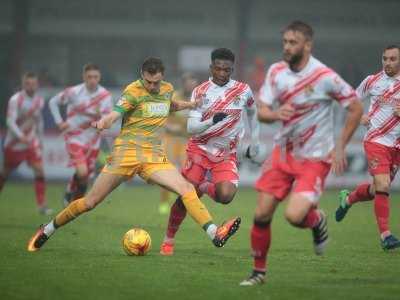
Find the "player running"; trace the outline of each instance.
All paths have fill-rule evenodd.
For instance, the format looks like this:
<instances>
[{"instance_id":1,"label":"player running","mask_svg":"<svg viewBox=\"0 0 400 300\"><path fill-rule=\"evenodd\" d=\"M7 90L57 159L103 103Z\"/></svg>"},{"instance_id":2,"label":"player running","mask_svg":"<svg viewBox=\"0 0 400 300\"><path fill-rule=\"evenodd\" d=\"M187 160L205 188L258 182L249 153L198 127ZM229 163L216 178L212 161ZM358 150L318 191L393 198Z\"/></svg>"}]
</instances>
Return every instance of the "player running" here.
<instances>
[{"instance_id":1,"label":"player running","mask_svg":"<svg viewBox=\"0 0 400 300\"><path fill-rule=\"evenodd\" d=\"M186 156L185 152L188 136L186 128L187 122L188 110L171 113L169 116L165 126L165 133L163 137L163 141L168 159L176 166L180 169L184 164ZM174 92L172 100L189 101L193 90L198 84L197 79L190 73L186 73L182 75L182 88ZM160 215L168 214L170 208L169 203L170 192L162 187L161 189L159 211Z\"/></svg>"},{"instance_id":2,"label":"player running","mask_svg":"<svg viewBox=\"0 0 400 300\"><path fill-rule=\"evenodd\" d=\"M42 225L28 243L28 251L38 251L54 232L58 228L66 224L82 214L94 208L100 203L117 187L123 182L137 174L148 182L158 184L180 195L187 210L194 220L202 227L213 242L215 246L222 247L227 241L239 228L240 218L233 219L218 227L214 224L208 211L199 199L193 186L185 180L171 163L167 159L161 140L161 134L170 111L176 111L195 107L198 102L171 101L173 88L170 83L163 81L164 73L164 67L162 61L157 58L149 58L144 61L141 70L141 79L133 82L127 86L113 111L92 124L99 130L110 128L115 121L122 117L122 127L119 135L114 142L114 148L108 161L86 196L72 202L51 221L46 226Z\"/></svg>"},{"instance_id":3,"label":"player running","mask_svg":"<svg viewBox=\"0 0 400 300\"><path fill-rule=\"evenodd\" d=\"M50 99L49 106L55 122L62 133L64 137L67 151L70 158L69 166L74 167L75 171L67 186L64 198L64 206L66 206L72 201L82 197L86 192L88 184L88 179L95 169L96 159L99 152L101 139L100 132L91 127L91 123L101 118L101 116L110 112L112 108L112 104L111 93L99 84L101 77L100 68L94 64L86 64L83 68L83 83L66 89ZM60 113L60 106L67 106L66 119L64 120Z\"/></svg>"},{"instance_id":4,"label":"player running","mask_svg":"<svg viewBox=\"0 0 400 300\"><path fill-rule=\"evenodd\" d=\"M275 138L275 145L270 157L264 163L262 174L255 184L258 195L258 202L255 212L254 222L251 232L251 244L254 261L254 269L249 278L241 282L242 287L264 283L265 279L267 254L271 243L271 222L277 206L289 195L284 217L294 227L311 229L315 254L322 255L328 240L327 219L323 212L318 209L318 202L324 187L325 180L331 168L337 173L341 173L346 166L345 148L359 124L362 113L362 105L351 86L332 70L311 55L313 40L313 30L309 25L299 21L294 21L283 30L283 61L273 64L268 71L265 82L260 92L260 105L258 113L259 120L266 123L281 121L283 126ZM335 100L347 110L347 117L338 142L334 144L332 109ZM279 106L274 110L273 105Z\"/></svg>"},{"instance_id":5,"label":"player running","mask_svg":"<svg viewBox=\"0 0 400 300\"><path fill-rule=\"evenodd\" d=\"M7 131L4 143L4 153L3 172L0 176L0 191L2 190L7 179L10 173L20 165L25 160L34 173L34 181L36 197L36 201L39 213L46 215L52 214L52 210L48 208L45 196L45 183L42 154L42 147L43 123L42 112L44 105L44 99L37 94L38 86L38 78L36 74L31 72L27 72L22 77L22 90L13 95L10 99L8 103L6 122L7 126Z\"/></svg>"},{"instance_id":6,"label":"player running","mask_svg":"<svg viewBox=\"0 0 400 300\"><path fill-rule=\"evenodd\" d=\"M374 209L377 223L380 234L381 245L384 250L388 250L400 248L400 241L392 235L389 226L389 192L391 184L396 174L400 164L400 50L399 46L392 45L384 49L382 57L383 70L377 74L368 76L360 85L357 89L357 93L360 98L366 98L370 99L370 105L368 114L363 116L362 122L368 129L364 139L364 148L368 163L368 168L369 172L373 178L373 183L363 183L357 186L355 190L350 193L348 190L341 191L339 195L340 204L336 212L336 221L340 222L345 217L348 210L353 204L358 202L374 200Z\"/></svg>"},{"instance_id":7,"label":"player running","mask_svg":"<svg viewBox=\"0 0 400 300\"><path fill-rule=\"evenodd\" d=\"M231 79L235 57L231 50L224 48L214 49L211 55L211 63L210 68L211 78L195 88L192 94L192 102L200 98L202 105L190 111L187 127L188 133L192 135L187 146L187 160L181 174L196 187L199 196L206 194L218 203L227 204L232 201L237 190L239 177L237 166L237 146L244 134L245 123L243 119L244 113L246 113L251 137L251 142L247 155L252 157L257 154L259 146L259 124L257 120L256 108L251 90L247 84ZM173 255L174 249L174 237L186 215L186 210L179 196L171 208L166 235L160 251L161 255ZM208 172L211 178L207 178Z\"/></svg>"}]
</instances>

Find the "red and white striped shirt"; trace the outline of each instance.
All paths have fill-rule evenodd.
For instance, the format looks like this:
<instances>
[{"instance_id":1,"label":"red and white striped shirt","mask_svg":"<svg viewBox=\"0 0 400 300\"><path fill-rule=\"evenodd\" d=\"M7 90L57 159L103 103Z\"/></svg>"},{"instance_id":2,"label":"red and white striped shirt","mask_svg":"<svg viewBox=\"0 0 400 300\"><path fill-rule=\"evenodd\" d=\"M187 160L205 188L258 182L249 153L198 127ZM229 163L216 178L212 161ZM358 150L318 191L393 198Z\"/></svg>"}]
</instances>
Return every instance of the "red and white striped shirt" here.
<instances>
[{"instance_id":1,"label":"red and white striped shirt","mask_svg":"<svg viewBox=\"0 0 400 300\"><path fill-rule=\"evenodd\" d=\"M350 102L356 100L356 94L353 88L341 78L338 74L315 58L311 56L306 66L299 72L293 72L284 61L273 64L268 70L265 82L260 91L260 101L270 106L291 103L295 110L295 113L290 120L284 122L282 127L275 137L275 144L283 146L287 149L291 149L298 157L314 159L321 159L326 160L334 147L334 136L332 107L335 100L344 107L348 106Z\"/></svg>"},{"instance_id":2,"label":"red and white striped shirt","mask_svg":"<svg viewBox=\"0 0 400 300\"><path fill-rule=\"evenodd\" d=\"M7 132L4 144L4 147L14 150L24 150L30 147L36 147L40 146L40 137L43 132L43 123L42 112L44 105L44 99L40 96L36 94L31 97L22 90L13 95L8 102L6 124L7 122ZM22 143L18 140L24 136L29 139L29 144Z\"/></svg>"},{"instance_id":3,"label":"red and white striped shirt","mask_svg":"<svg viewBox=\"0 0 400 300\"><path fill-rule=\"evenodd\" d=\"M95 92L90 92L86 87L84 83L80 84L66 89L50 99L49 104L50 109L56 124L61 124L63 120L60 114L59 105L67 105L66 119L65 121L69 124L69 128L64 134L66 142L70 144L76 144L84 147L97 148L100 146L100 133L95 129L91 127L91 123L99 119L103 115L109 113L112 109L111 93L99 84Z\"/></svg>"},{"instance_id":4,"label":"red and white striped shirt","mask_svg":"<svg viewBox=\"0 0 400 300\"><path fill-rule=\"evenodd\" d=\"M256 110L252 92L248 84L230 79L228 83L223 86L216 85L211 79L196 87L192 93L192 101L198 99L202 99L202 106L190 111L189 118L200 118L204 121L213 117L216 112L223 112L229 115L226 118L202 132L194 135L190 138L188 145L189 150L193 147L197 147L217 158L222 157L228 154L236 153L239 140L244 134L244 127L243 117L244 111Z\"/></svg>"},{"instance_id":5,"label":"red and white striped shirt","mask_svg":"<svg viewBox=\"0 0 400 300\"><path fill-rule=\"evenodd\" d=\"M383 71L376 74L366 77L357 89L357 95L362 99L370 98L370 105L368 113L370 120L370 124L364 140L381 144L386 146L400 148L400 117L394 115L394 109L396 105L400 104L400 76L396 77L390 77Z\"/></svg>"}]
</instances>

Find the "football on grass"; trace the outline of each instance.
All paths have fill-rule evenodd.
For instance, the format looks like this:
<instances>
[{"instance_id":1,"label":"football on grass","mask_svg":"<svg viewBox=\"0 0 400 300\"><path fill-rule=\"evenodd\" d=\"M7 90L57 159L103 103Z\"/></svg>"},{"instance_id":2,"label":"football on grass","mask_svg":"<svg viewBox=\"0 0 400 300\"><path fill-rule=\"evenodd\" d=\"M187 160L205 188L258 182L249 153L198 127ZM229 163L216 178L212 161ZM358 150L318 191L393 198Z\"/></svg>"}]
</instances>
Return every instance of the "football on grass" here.
<instances>
[{"instance_id":1,"label":"football on grass","mask_svg":"<svg viewBox=\"0 0 400 300\"><path fill-rule=\"evenodd\" d=\"M124 251L129 255L141 256L146 254L151 248L151 238L149 234L144 230L140 228L133 228L126 232L122 239L122 243Z\"/></svg>"}]
</instances>

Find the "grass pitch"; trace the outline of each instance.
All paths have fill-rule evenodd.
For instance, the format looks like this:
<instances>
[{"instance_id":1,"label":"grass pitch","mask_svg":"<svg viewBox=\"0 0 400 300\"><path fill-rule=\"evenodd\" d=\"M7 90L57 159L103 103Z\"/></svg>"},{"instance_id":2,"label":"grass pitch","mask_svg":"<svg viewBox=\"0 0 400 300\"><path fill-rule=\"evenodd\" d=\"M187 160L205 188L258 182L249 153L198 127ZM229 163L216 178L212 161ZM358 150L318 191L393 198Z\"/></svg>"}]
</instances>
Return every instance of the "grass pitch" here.
<instances>
[{"instance_id":1,"label":"grass pitch","mask_svg":"<svg viewBox=\"0 0 400 300\"><path fill-rule=\"evenodd\" d=\"M36 213L32 186L28 184L8 184L0 197L0 299L7 299L215 299L324 299L400 299L400 252L385 253L380 248L372 203L362 203L354 206L341 224L334 223L334 212L337 205L336 192L326 192L321 203L329 218L330 243L325 257L317 257L313 254L310 230L296 230L284 221L281 207L277 212L272 226L273 234L269 260L269 269L267 285L255 287L239 287L238 283L249 274L252 262L249 247L249 230L255 205L256 193L250 189L240 189L233 203L227 206L217 205L207 198L203 199L218 223L229 217L237 215L242 216L242 227L223 249L215 249L202 230L188 217L177 236L176 251L174 257L162 257L157 253L166 228L167 216L158 215L159 188L148 186L122 187L117 190L99 207L58 231L39 253L26 252L26 243L39 224L48 221L47 217L40 216ZM142 227L151 234L153 246L151 252L145 257L129 257L122 251L121 240L124 233L133 226ZM391 207L392 230L400 237L399 221L400 209L399 194L393 193ZM50 185L47 193L51 207L61 209L60 200L64 187L60 185Z\"/></svg>"}]
</instances>

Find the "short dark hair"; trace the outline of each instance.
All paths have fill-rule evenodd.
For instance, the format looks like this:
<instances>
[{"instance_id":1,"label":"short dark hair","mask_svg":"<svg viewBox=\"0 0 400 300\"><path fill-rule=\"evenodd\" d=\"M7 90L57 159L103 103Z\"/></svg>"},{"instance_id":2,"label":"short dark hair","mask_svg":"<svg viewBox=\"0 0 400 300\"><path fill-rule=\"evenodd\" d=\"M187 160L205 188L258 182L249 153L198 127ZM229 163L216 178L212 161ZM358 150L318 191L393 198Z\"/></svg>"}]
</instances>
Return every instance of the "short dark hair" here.
<instances>
[{"instance_id":1,"label":"short dark hair","mask_svg":"<svg viewBox=\"0 0 400 300\"><path fill-rule=\"evenodd\" d=\"M83 72L85 73L89 71L96 70L94 71L99 71L100 73L100 69L99 66L93 63L88 63L84 65L83 68Z\"/></svg>"},{"instance_id":2,"label":"short dark hair","mask_svg":"<svg viewBox=\"0 0 400 300\"><path fill-rule=\"evenodd\" d=\"M399 50L400 53L400 46L396 45L397 44L393 44L391 45L387 45L389 46L385 47L384 51L389 50L395 49Z\"/></svg>"},{"instance_id":3,"label":"short dark hair","mask_svg":"<svg viewBox=\"0 0 400 300\"><path fill-rule=\"evenodd\" d=\"M141 72L147 72L152 75L159 73L164 74L165 68L163 63L161 59L156 57L150 57L144 60L141 68Z\"/></svg>"},{"instance_id":4,"label":"short dark hair","mask_svg":"<svg viewBox=\"0 0 400 300\"><path fill-rule=\"evenodd\" d=\"M234 63L235 61L235 56L233 52L230 49L226 48L218 48L214 50L213 50L211 54L211 61L213 62L217 59L230 61Z\"/></svg>"},{"instance_id":5,"label":"short dark hair","mask_svg":"<svg viewBox=\"0 0 400 300\"><path fill-rule=\"evenodd\" d=\"M28 72L23 73L22 78L22 80L28 79L29 78L34 79L38 79L38 75L34 72L30 71L26 71Z\"/></svg>"},{"instance_id":6,"label":"short dark hair","mask_svg":"<svg viewBox=\"0 0 400 300\"><path fill-rule=\"evenodd\" d=\"M306 39L311 40L313 39L314 32L311 26L303 21L295 20L285 27L282 32L284 33L288 31L297 31L302 33L306 38Z\"/></svg>"}]
</instances>

